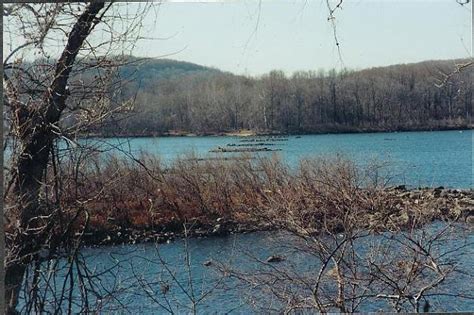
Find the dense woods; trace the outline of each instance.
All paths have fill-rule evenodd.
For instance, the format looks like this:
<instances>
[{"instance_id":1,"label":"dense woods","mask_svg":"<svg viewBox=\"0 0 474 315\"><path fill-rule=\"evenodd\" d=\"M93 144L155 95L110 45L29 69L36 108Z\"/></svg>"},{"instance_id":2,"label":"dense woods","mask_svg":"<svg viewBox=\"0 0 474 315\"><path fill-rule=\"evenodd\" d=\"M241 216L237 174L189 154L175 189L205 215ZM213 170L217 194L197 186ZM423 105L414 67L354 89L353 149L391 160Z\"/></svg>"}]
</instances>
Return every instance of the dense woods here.
<instances>
[{"instance_id":1,"label":"dense woods","mask_svg":"<svg viewBox=\"0 0 474 315\"><path fill-rule=\"evenodd\" d=\"M472 104L472 77L473 69L469 68L451 77L446 84L439 84L444 78L444 74L452 72L456 64L466 60L432 61L368 69L359 71L306 71L287 76L282 71L274 71L259 77L240 76L192 64L168 60L148 60L122 68L120 73L129 77L128 83L120 92L121 101L133 99L135 103L133 113L124 120L118 114L103 127L95 132L108 134L147 135L174 133L186 133L209 134L247 129L259 132L302 133L414 130L461 128L471 128Z\"/></svg>"}]
</instances>

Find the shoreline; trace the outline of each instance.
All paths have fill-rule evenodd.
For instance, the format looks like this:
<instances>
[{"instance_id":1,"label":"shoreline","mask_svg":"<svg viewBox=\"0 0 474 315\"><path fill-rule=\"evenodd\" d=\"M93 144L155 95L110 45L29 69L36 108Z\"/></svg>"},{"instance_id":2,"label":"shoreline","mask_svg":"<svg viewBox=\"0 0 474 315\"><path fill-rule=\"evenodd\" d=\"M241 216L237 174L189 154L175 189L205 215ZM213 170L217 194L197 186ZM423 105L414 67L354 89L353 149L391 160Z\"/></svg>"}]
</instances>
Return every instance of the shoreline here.
<instances>
[{"instance_id":1,"label":"shoreline","mask_svg":"<svg viewBox=\"0 0 474 315\"><path fill-rule=\"evenodd\" d=\"M178 240L187 238L194 239L220 237L225 237L231 235L278 230L267 225L253 226L232 222L228 222L228 227L220 229L217 232L214 225L202 227L191 230L186 233L182 231L170 231L164 232L159 229L155 230L145 229L147 230L139 230L131 228L119 228L112 231L102 231L88 235L87 231L84 235L83 246L89 248L98 248L106 246L129 245L159 243L160 244L169 243ZM99 241L93 239L99 237Z\"/></svg>"},{"instance_id":2,"label":"shoreline","mask_svg":"<svg viewBox=\"0 0 474 315\"><path fill-rule=\"evenodd\" d=\"M84 247L95 248L106 246L143 244L148 243L154 243L163 244L187 237L194 238L222 237L235 234L243 234L256 232L284 230L284 227L278 227L268 223L258 223L240 222L218 218L213 224L204 224L197 222L186 234L183 229L177 229L178 224L171 224L142 229L118 226L109 230L90 230L85 232L82 242ZM439 220L465 223L469 225L474 225L474 189L445 189L444 187L412 189L407 189L405 185L387 188L388 192L395 193L394 197L416 205L420 202L437 200L445 204L440 213L435 214L431 213L425 214L427 218L423 225ZM361 226L362 229L371 229L370 223L366 226ZM406 227L402 221L399 226L401 230ZM382 231L388 227L382 226L377 232ZM333 231L338 234L344 231ZM374 212L373 216L378 215Z\"/></svg>"},{"instance_id":3,"label":"shoreline","mask_svg":"<svg viewBox=\"0 0 474 315\"><path fill-rule=\"evenodd\" d=\"M452 131L470 131L474 130L474 126L459 126L451 127L434 128L403 128L391 130L381 129L362 129L342 130L336 131L332 130L308 132L292 132L288 133L276 131L269 131L263 132L248 130L242 133L238 131L220 132L199 132L201 133L189 132L173 133L167 132L159 133L160 132L117 134L102 134L96 133L85 135L81 135L78 137L84 139L105 138L145 138L168 137L239 137L246 138L266 136L297 136L312 135L345 134L367 134L390 133L421 132Z\"/></svg>"}]
</instances>

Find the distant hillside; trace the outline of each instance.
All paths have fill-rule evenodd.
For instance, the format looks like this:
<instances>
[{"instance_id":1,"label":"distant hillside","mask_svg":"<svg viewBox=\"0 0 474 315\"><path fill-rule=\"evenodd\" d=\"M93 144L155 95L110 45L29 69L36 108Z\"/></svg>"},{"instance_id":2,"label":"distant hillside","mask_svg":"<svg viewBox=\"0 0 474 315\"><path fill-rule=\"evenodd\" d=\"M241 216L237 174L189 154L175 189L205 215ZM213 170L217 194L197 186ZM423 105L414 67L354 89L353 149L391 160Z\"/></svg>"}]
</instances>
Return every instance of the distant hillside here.
<instances>
[{"instance_id":1,"label":"distant hillside","mask_svg":"<svg viewBox=\"0 0 474 315\"><path fill-rule=\"evenodd\" d=\"M77 66L79 71L72 73L69 83L71 93L68 99L69 108L97 107L93 101L86 104L74 94L74 89L81 89L89 83L91 94L94 90L94 83L101 73L107 74L109 90L104 105L113 107L121 104L134 105L126 114L118 112L83 132L107 136L138 136L176 134L217 134L249 130L256 133L322 133L451 129L472 127L474 67L469 67L451 76L446 84L438 85L445 79L444 74L451 73L456 69L456 64L465 63L470 60L443 60L378 67L354 71L350 70L321 72L301 71L288 76L281 71L274 71L259 77L241 76L196 64L168 59L157 59L129 57L116 57L125 63L117 70L112 67L96 67L93 60L82 60ZM49 82L54 69L48 60L38 61L36 65L24 63L23 68L39 69L37 77L19 76L28 99L43 97L45 91L28 88L29 80ZM76 124L82 119L81 113L73 112L60 122L66 127ZM4 117L4 128L9 124Z\"/></svg>"},{"instance_id":2,"label":"distant hillside","mask_svg":"<svg viewBox=\"0 0 474 315\"><path fill-rule=\"evenodd\" d=\"M198 134L212 134L249 129L258 133L306 133L429 130L471 128L473 97L472 79L473 67L452 76L447 84L441 87L436 85L444 79L443 74L452 72L457 64L468 60L453 60L431 61L374 68L357 71L299 72L289 77L279 70L257 78L240 76L192 64L166 60L149 60L133 70L141 83L131 82L122 94L124 100L134 97L136 105L134 115L123 120L113 119L105 126L94 132L106 135L152 135L193 133Z\"/></svg>"},{"instance_id":3,"label":"distant hillside","mask_svg":"<svg viewBox=\"0 0 474 315\"><path fill-rule=\"evenodd\" d=\"M192 63L168 59L141 59L134 57L130 57L129 64L121 67L119 71L121 77L133 77L137 80L145 82L153 82L164 79L170 79L182 76L191 75L198 73L201 74L205 73L210 75L213 74L220 73L220 70L215 69Z\"/></svg>"}]
</instances>

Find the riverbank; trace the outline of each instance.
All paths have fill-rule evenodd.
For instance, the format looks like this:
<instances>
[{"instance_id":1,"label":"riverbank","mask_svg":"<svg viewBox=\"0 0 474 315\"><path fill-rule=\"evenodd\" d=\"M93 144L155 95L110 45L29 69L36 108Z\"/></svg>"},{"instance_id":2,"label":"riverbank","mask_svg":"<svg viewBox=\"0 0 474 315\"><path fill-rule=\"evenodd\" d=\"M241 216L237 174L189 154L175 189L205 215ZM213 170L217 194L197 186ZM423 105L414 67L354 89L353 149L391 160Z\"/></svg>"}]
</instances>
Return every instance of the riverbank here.
<instances>
[{"instance_id":1,"label":"riverbank","mask_svg":"<svg viewBox=\"0 0 474 315\"><path fill-rule=\"evenodd\" d=\"M339 157L301 161L300 167L293 171L286 163L275 157L255 160L240 159L227 161L215 160L177 160L169 167L164 167L156 158L143 156L140 165L125 159L114 159L81 168L86 175L78 188L72 182L70 194L64 201L87 200L86 206L90 216L85 243L91 245L154 241L163 242L183 236L185 225L189 237L201 237L273 229L303 228L308 231L335 233L343 232L350 225L377 232L421 225L437 220L460 220L471 221L474 214L474 193L472 189L467 190L447 189L443 187L410 189L404 186L386 187L387 178L383 176L383 167L374 163L361 168L352 161ZM101 192L100 198L96 194L97 190Z\"/></svg>"},{"instance_id":2,"label":"riverbank","mask_svg":"<svg viewBox=\"0 0 474 315\"><path fill-rule=\"evenodd\" d=\"M307 131L294 131L290 132L282 131L265 131L245 129L240 130L226 131L193 132L187 131L148 132L134 133L123 132L113 133L91 133L80 135L81 138L125 138L170 137L217 137L221 136L238 137L252 137L275 136L296 136L309 135L332 134L349 134L372 133L414 132L425 131L469 131L474 129L474 125L455 125L457 126L421 127L388 129L380 128L355 128L345 127L339 129L335 128Z\"/></svg>"},{"instance_id":3,"label":"riverbank","mask_svg":"<svg viewBox=\"0 0 474 315\"><path fill-rule=\"evenodd\" d=\"M472 222L474 213L474 193L472 189L459 190L440 187L411 189L404 186L388 187L390 174L384 175L384 164L369 163L363 167L340 156L302 160L297 168L293 168L276 156L254 159L177 159L170 165L163 164L158 157L143 155L137 160L115 157L104 160L97 156L84 159L82 163L62 164L59 179L50 174L47 183L60 182L60 193L58 190L57 214L64 223L73 220L73 228L67 230L77 235L83 230L82 242L88 246L148 242L166 242L175 238L183 237L186 229L188 237L203 237L266 230L300 229L307 233L342 233L348 229L359 228L377 233L387 230L396 230L423 225L436 220L463 221ZM6 229L14 228L14 218L7 217L10 224Z\"/></svg>"},{"instance_id":4,"label":"riverbank","mask_svg":"<svg viewBox=\"0 0 474 315\"><path fill-rule=\"evenodd\" d=\"M116 226L106 230L90 229L84 234L83 244L87 246L100 246L145 243L151 242L158 243L164 243L187 237L192 238L220 237L232 234L239 234L284 229L285 227L274 225L270 222L240 222L222 218L218 218L212 223L204 224L198 221L192 222L171 222L165 225L143 228ZM386 189L387 194L401 206L416 206L428 209L429 205L433 207L431 212L427 211L423 220L423 224L428 224L437 220L465 223L474 226L474 190L467 190L445 189L441 187L435 188L426 188L407 190L403 185ZM393 213L384 219L382 213L373 213L367 217L366 224L359 228L381 232L386 228L396 227L403 229L409 226L409 211L402 211L398 213ZM333 232L344 233L342 229L337 229ZM389 220L393 224L388 224Z\"/></svg>"}]
</instances>

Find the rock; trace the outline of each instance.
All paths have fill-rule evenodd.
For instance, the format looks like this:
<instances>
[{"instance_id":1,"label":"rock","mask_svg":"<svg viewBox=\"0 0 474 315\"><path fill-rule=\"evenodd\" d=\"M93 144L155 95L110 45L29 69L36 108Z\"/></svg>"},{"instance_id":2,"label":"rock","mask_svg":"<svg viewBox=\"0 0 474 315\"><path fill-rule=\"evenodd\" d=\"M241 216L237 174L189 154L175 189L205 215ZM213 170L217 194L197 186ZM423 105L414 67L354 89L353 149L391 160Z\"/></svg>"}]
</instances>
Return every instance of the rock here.
<instances>
[{"instance_id":1,"label":"rock","mask_svg":"<svg viewBox=\"0 0 474 315\"><path fill-rule=\"evenodd\" d=\"M445 190L443 190L442 192L441 190L440 197L445 198L449 196L449 192L448 192Z\"/></svg>"},{"instance_id":2,"label":"rock","mask_svg":"<svg viewBox=\"0 0 474 315\"><path fill-rule=\"evenodd\" d=\"M398 186L397 186L393 189L397 190L406 191L406 185L400 185Z\"/></svg>"},{"instance_id":3,"label":"rock","mask_svg":"<svg viewBox=\"0 0 474 315\"><path fill-rule=\"evenodd\" d=\"M170 288L169 284L165 283L163 284L162 284L160 288L162 293L162 294L166 294L169 290Z\"/></svg>"},{"instance_id":4,"label":"rock","mask_svg":"<svg viewBox=\"0 0 474 315\"><path fill-rule=\"evenodd\" d=\"M217 224L214 228L212 232L212 233L216 233L220 232L221 228L221 225L219 224Z\"/></svg>"},{"instance_id":5,"label":"rock","mask_svg":"<svg viewBox=\"0 0 474 315\"><path fill-rule=\"evenodd\" d=\"M280 256L276 255L272 255L267 258L266 262L271 263L280 262L284 261L284 258Z\"/></svg>"},{"instance_id":6,"label":"rock","mask_svg":"<svg viewBox=\"0 0 474 315\"><path fill-rule=\"evenodd\" d=\"M409 192L406 192L402 193L398 195L400 198L405 198L403 199L410 197L411 197L411 193Z\"/></svg>"},{"instance_id":7,"label":"rock","mask_svg":"<svg viewBox=\"0 0 474 315\"><path fill-rule=\"evenodd\" d=\"M474 209L468 209L464 211L463 210L462 214L466 223L473 224L474 224Z\"/></svg>"},{"instance_id":8,"label":"rock","mask_svg":"<svg viewBox=\"0 0 474 315\"><path fill-rule=\"evenodd\" d=\"M196 229L195 232L196 235L201 236L206 235L207 233L207 231L203 229Z\"/></svg>"},{"instance_id":9,"label":"rock","mask_svg":"<svg viewBox=\"0 0 474 315\"><path fill-rule=\"evenodd\" d=\"M474 215L470 215L465 218L465 222L469 224L474 224Z\"/></svg>"},{"instance_id":10,"label":"rock","mask_svg":"<svg viewBox=\"0 0 474 315\"><path fill-rule=\"evenodd\" d=\"M206 261L202 264L207 267L212 265L212 261L210 260Z\"/></svg>"},{"instance_id":11,"label":"rock","mask_svg":"<svg viewBox=\"0 0 474 315\"><path fill-rule=\"evenodd\" d=\"M421 193L417 191L412 191L414 192L411 192L409 196L410 196L411 199L420 199L421 197Z\"/></svg>"}]
</instances>

